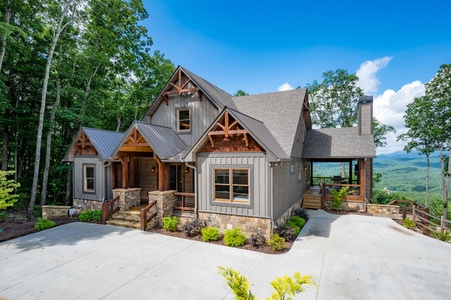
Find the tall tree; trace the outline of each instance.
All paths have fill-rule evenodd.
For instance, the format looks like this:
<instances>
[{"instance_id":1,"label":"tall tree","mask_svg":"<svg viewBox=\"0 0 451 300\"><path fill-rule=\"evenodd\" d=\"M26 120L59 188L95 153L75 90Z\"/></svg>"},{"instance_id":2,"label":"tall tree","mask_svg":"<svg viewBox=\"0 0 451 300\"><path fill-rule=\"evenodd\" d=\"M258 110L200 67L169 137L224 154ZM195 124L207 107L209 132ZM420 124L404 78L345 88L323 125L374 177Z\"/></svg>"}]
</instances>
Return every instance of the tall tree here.
<instances>
[{"instance_id":1,"label":"tall tree","mask_svg":"<svg viewBox=\"0 0 451 300\"><path fill-rule=\"evenodd\" d=\"M425 84L426 88L426 94L432 101L434 105L428 109L434 112L436 121L432 130L432 138L436 144L440 152L441 172L443 192L443 197L444 217L448 219L448 200L451 177L451 64L442 64L437 73L431 81ZM449 151L449 156L445 157L444 152Z\"/></svg>"},{"instance_id":2,"label":"tall tree","mask_svg":"<svg viewBox=\"0 0 451 300\"><path fill-rule=\"evenodd\" d=\"M432 137L432 129L434 128L436 120L434 111L430 108L434 107L434 103L430 97L425 96L415 98L413 102L408 104L404 115L405 125L408 130L406 133L400 135L397 140L401 140L409 142L403 149L409 153L409 152L415 149L421 154L426 155L427 164L425 184L426 191L425 192L425 203L426 207L429 207L429 190L430 168L430 155L437 149Z\"/></svg>"}]
</instances>

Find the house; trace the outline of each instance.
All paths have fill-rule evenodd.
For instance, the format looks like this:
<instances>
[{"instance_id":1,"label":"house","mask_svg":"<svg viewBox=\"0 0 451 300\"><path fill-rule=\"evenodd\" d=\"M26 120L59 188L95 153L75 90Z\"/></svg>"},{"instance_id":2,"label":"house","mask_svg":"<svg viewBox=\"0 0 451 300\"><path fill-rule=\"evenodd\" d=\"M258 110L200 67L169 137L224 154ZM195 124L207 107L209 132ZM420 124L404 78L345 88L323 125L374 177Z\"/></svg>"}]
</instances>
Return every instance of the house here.
<instances>
[{"instance_id":1,"label":"house","mask_svg":"<svg viewBox=\"0 0 451 300\"><path fill-rule=\"evenodd\" d=\"M291 210L302 207L303 197L309 190L319 191L319 187L313 187L312 164L318 161L344 161L357 170L357 180L349 182L358 192L352 201L362 204L371 200L371 160L375 155L371 126L372 112L372 98L363 98L360 108L361 117L357 128L322 129L318 130L312 129L307 91L303 89L238 97L234 97L183 67L179 66L141 120L135 121L124 134L81 127L63 160L73 162L74 206L80 209L104 208L105 219L116 211L140 210L141 228L145 229L149 220L153 218L160 221L163 216L177 215L183 219L196 216L207 221L209 226L217 226L222 230L238 226L250 235L257 227L269 236L276 224L284 222L291 214ZM320 198L313 201L322 209L327 202L327 185L323 182L324 188Z\"/></svg>"}]
</instances>

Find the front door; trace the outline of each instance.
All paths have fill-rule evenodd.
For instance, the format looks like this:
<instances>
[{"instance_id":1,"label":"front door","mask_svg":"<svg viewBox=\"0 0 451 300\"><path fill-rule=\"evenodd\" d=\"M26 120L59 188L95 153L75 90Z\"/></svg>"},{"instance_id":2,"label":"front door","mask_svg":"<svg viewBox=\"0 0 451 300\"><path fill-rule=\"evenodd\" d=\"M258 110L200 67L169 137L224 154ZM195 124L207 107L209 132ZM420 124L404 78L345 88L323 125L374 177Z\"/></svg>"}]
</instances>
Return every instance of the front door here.
<instances>
[{"instance_id":1,"label":"front door","mask_svg":"<svg viewBox=\"0 0 451 300\"><path fill-rule=\"evenodd\" d=\"M170 174L170 188L171 190L175 190L179 192L183 192L183 170L182 165L170 165L169 176Z\"/></svg>"}]
</instances>

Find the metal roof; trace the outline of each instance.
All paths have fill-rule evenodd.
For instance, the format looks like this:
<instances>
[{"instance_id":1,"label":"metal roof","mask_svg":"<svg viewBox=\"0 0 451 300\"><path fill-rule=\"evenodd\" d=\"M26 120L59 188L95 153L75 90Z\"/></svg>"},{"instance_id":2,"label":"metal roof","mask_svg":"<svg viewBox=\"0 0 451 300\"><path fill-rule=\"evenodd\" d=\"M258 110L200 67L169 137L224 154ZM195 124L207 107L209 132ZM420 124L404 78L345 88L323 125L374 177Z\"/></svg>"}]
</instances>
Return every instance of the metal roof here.
<instances>
[{"instance_id":1,"label":"metal roof","mask_svg":"<svg viewBox=\"0 0 451 300\"><path fill-rule=\"evenodd\" d=\"M138 121L135 121L134 126L132 124L131 128L136 127L146 141L149 145L161 159L166 159L175 156L186 149L188 147L172 128L151 124Z\"/></svg>"},{"instance_id":2,"label":"metal roof","mask_svg":"<svg viewBox=\"0 0 451 300\"><path fill-rule=\"evenodd\" d=\"M84 132L95 148L99 154L101 159L105 160L109 158L123 137L125 133L120 132L98 129L93 128L81 127L74 139L69 149L65 155L62 161L72 161L71 157L76 151L74 147L75 144L80 137L81 133Z\"/></svg>"},{"instance_id":3,"label":"metal roof","mask_svg":"<svg viewBox=\"0 0 451 300\"><path fill-rule=\"evenodd\" d=\"M302 158L313 159L354 158L372 158L376 157L376 152L374 142L373 135L359 135L359 131L357 127L351 127L349 128L334 128L314 129L307 131L307 134L304 143Z\"/></svg>"},{"instance_id":4,"label":"metal roof","mask_svg":"<svg viewBox=\"0 0 451 300\"><path fill-rule=\"evenodd\" d=\"M306 97L306 89L296 89L294 90L236 97L231 98L236 105L237 110L245 114L263 122L269 131L284 151L286 156L291 157L298 125L299 119L302 115L302 111L305 95Z\"/></svg>"}]
</instances>

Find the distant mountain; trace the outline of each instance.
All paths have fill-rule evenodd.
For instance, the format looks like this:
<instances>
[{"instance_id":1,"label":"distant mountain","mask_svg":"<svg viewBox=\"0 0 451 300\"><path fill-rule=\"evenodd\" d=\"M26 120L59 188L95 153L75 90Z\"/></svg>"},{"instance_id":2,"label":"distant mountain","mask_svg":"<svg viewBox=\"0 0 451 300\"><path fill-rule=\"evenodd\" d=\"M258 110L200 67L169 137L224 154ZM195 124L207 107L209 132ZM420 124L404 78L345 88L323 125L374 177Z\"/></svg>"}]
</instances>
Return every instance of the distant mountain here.
<instances>
[{"instance_id":1,"label":"distant mountain","mask_svg":"<svg viewBox=\"0 0 451 300\"><path fill-rule=\"evenodd\" d=\"M422 154L421 154L417 151L414 150L409 153L408 153L404 151L399 151L387 154L381 154L377 156L376 160L394 160L392 159L401 160L408 160L421 158L425 158L426 156ZM432 158L439 157L439 151L436 151L429 156Z\"/></svg>"}]
</instances>

